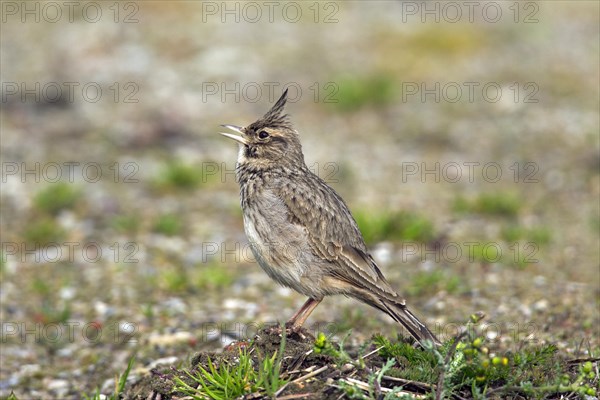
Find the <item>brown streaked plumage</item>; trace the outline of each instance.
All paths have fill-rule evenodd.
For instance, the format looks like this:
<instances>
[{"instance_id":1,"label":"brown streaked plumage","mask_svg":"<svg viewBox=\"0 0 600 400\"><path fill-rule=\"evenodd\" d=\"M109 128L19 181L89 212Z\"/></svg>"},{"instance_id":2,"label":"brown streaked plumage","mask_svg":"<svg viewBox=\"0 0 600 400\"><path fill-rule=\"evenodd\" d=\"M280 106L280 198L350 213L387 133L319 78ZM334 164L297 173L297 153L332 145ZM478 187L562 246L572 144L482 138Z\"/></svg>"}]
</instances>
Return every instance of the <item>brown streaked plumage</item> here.
<instances>
[{"instance_id":1,"label":"brown streaked plumage","mask_svg":"<svg viewBox=\"0 0 600 400\"><path fill-rule=\"evenodd\" d=\"M299 328L325 296L340 294L352 297L384 312L403 325L418 341L427 340L440 344L432 332L409 311L404 300L391 287L369 253L361 233L345 202L336 192L306 166L298 134L294 129L287 114L283 114L287 96L287 89L273 107L261 118L246 127L222 125L242 135L222 134L239 142L240 146L237 164L237 178L240 189L245 231L256 259L259 264L272 279L305 295L310 298L287 323L293 328Z\"/></svg>"}]
</instances>

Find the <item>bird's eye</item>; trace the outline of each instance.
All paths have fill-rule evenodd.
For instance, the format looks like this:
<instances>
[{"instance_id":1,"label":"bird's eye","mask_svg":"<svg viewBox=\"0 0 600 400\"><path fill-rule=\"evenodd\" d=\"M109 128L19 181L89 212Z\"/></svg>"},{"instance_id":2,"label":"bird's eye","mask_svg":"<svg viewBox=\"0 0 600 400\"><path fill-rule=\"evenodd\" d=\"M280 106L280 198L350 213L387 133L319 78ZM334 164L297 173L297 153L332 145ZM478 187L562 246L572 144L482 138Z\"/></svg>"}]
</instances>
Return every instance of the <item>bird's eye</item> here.
<instances>
[{"instance_id":1,"label":"bird's eye","mask_svg":"<svg viewBox=\"0 0 600 400\"><path fill-rule=\"evenodd\" d=\"M263 130L258 133L258 137L261 139L267 139L265 138L269 137L269 133Z\"/></svg>"}]
</instances>

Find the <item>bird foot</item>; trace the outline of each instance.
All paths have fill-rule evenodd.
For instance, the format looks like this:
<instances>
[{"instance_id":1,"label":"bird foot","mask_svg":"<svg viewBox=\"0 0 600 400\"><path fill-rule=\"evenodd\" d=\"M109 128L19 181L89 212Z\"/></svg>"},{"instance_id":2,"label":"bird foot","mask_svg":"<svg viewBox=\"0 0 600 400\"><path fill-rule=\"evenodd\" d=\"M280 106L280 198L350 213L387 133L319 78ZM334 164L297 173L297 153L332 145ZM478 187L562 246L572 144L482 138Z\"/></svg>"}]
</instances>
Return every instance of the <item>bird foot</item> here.
<instances>
[{"instance_id":1,"label":"bird foot","mask_svg":"<svg viewBox=\"0 0 600 400\"><path fill-rule=\"evenodd\" d=\"M314 341L315 337L305 328L301 326L296 326L292 323L285 323L285 337L293 340L302 341L311 340L309 341ZM266 329L267 333L273 335L278 335L283 336L284 332L281 325L277 326L273 326Z\"/></svg>"}]
</instances>

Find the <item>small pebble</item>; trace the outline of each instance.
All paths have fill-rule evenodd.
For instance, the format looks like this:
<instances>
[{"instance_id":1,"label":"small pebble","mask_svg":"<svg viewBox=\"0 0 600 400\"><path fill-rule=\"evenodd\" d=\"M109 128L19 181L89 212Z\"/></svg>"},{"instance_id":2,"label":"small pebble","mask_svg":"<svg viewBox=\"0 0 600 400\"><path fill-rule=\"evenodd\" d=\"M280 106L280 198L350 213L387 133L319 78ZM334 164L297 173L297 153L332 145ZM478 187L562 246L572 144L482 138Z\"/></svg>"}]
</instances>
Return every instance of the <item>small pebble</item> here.
<instances>
[{"instance_id":1,"label":"small pebble","mask_svg":"<svg viewBox=\"0 0 600 400\"><path fill-rule=\"evenodd\" d=\"M188 308L187 304L180 298L178 297L171 297L166 300L162 302L161 301L161 306L169 311L174 314L182 313L180 314L182 314L186 312Z\"/></svg>"},{"instance_id":2,"label":"small pebble","mask_svg":"<svg viewBox=\"0 0 600 400\"><path fill-rule=\"evenodd\" d=\"M373 256L378 263L384 266L388 266L392 261L392 245L387 242L382 242L377 245L373 250Z\"/></svg>"},{"instance_id":3,"label":"small pebble","mask_svg":"<svg viewBox=\"0 0 600 400\"><path fill-rule=\"evenodd\" d=\"M64 379L54 379L50 381L46 384L46 388L50 391L55 393L56 394L58 398L62 398L66 396L69 391L70 387L68 380Z\"/></svg>"},{"instance_id":4,"label":"small pebble","mask_svg":"<svg viewBox=\"0 0 600 400\"><path fill-rule=\"evenodd\" d=\"M178 358L174 356L170 357L166 357L155 360L148 365L147 368L150 369L156 368L157 366L162 364L165 365L170 365L175 364L178 360Z\"/></svg>"},{"instance_id":5,"label":"small pebble","mask_svg":"<svg viewBox=\"0 0 600 400\"><path fill-rule=\"evenodd\" d=\"M115 311L113 307L110 306L106 303L102 301L97 301L95 302L94 303L94 308L100 319L104 319L114 314Z\"/></svg>"},{"instance_id":6,"label":"small pebble","mask_svg":"<svg viewBox=\"0 0 600 400\"><path fill-rule=\"evenodd\" d=\"M70 300L74 298L76 293L76 291L74 287L68 286L66 286L61 288L59 294L61 299L66 300Z\"/></svg>"},{"instance_id":7,"label":"small pebble","mask_svg":"<svg viewBox=\"0 0 600 400\"><path fill-rule=\"evenodd\" d=\"M528 306L524 304L521 304L518 308L521 313L527 318L530 318L532 314L532 312L531 307Z\"/></svg>"},{"instance_id":8,"label":"small pebble","mask_svg":"<svg viewBox=\"0 0 600 400\"><path fill-rule=\"evenodd\" d=\"M538 275L533 278L533 282L536 287L542 287L546 285L547 284L547 280L546 277L539 275Z\"/></svg>"},{"instance_id":9,"label":"small pebble","mask_svg":"<svg viewBox=\"0 0 600 400\"><path fill-rule=\"evenodd\" d=\"M354 369L354 366L352 364L348 363L344 365L343 365L341 369L342 372L348 372Z\"/></svg>"},{"instance_id":10,"label":"small pebble","mask_svg":"<svg viewBox=\"0 0 600 400\"><path fill-rule=\"evenodd\" d=\"M189 332L183 331L179 331L171 334L152 334L148 336L148 344L152 346L172 346L180 343L192 341L195 337Z\"/></svg>"},{"instance_id":11,"label":"small pebble","mask_svg":"<svg viewBox=\"0 0 600 400\"><path fill-rule=\"evenodd\" d=\"M498 274L494 273L487 273L485 277L486 282L491 285L496 285L498 284L500 280Z\"/></svg>"},{"instance_id":12,"label":"small pebble","mask_svg":"<svg viewBox=\"0 0 600 400\"><path fill-rule=\"evenodd\" d=\"M544 311L548 309L549 304L548 300L544 299L541 299L533 304L533 308L534 310L539 312Z\"/></svg>"},{"instance_id":13,"label":"small pebble","mask_svg":"<svg viewBox=\"0 0 600 400\"><path fill-rule=\"evenodd\" d=\"M34 374L39 372L41 370L41 366L38 364L26 364L22 366L21 367L19 371L19 375L24 376L30 376Z\"/></svg>"}]
</instances>

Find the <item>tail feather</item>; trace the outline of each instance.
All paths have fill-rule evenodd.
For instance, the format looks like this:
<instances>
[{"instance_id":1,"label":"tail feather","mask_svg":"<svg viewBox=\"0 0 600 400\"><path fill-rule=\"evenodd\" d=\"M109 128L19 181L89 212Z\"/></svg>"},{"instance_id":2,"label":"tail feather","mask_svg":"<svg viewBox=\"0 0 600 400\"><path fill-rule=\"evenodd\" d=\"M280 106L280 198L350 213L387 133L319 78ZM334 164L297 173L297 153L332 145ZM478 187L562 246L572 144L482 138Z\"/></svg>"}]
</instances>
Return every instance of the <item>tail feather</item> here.
<instances>
[{"instance_id":1,"label":"tail feather","mask_svg":"<svg viewBox=\"0 0 600 400\"><path fill-rule=\"evenodd\" d=\"M428 329L426 325L419 320L405 305L386 301L382 301L383 311L385 312L396 321L403 325L408 331L417 341L421 342L424 340L429 340L437 346L441 346L441 343L432 332Z\"/></svg>"}]
</instances>

